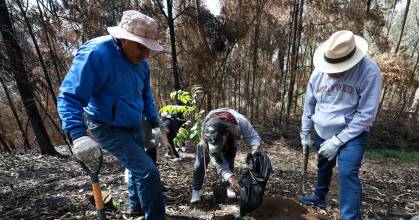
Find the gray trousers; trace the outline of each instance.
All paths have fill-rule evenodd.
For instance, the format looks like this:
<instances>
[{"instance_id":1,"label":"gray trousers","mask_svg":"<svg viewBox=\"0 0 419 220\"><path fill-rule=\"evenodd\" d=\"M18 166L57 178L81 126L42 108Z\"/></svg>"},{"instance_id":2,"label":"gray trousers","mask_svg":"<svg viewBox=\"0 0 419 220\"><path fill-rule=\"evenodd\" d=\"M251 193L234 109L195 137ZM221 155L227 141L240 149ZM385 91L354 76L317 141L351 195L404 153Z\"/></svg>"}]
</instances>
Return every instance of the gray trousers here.
<instances>
[{"instance_id":1,"label":"gray trousers","mask_svg":"<svg viewBox=\"0 0 419 220\"><path fill-rule=\"evenodd\" d=\"M193 176L192 183L192 189L194 190L198 190L202 189L206 172L206 170L205 170L209 163L210 159L209 153L208 152L208 148L205 143L201 141L196 147L196 152L195 159ZM236 152L236 148L234 146L227 149L231 149L227 152L223 152L225 158L229 164L230 169L234 172L234 160Z\"/></svg>"}]
</instances>

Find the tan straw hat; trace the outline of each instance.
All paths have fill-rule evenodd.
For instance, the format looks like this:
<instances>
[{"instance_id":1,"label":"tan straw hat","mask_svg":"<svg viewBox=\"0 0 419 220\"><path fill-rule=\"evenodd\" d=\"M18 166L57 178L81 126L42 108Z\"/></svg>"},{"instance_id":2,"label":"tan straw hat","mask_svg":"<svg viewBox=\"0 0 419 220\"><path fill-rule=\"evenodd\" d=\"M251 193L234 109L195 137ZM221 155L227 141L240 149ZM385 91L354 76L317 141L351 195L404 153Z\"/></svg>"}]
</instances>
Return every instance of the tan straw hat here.
<instances>
[{"instance_id":1,"label":"tan straw hat","mask_svg":"<svg viewBox=\"0 0 419 220\"><path fill-rule=\"evenodd\" d=\"M142 44L151 50L160 51L164 49L156 40L158 35L158 26L157 22L153 19L137 11L133 10L124 11L121 21L118 26L110 27L106 28L109 34L116 38L121 39L125 39L137 42Z\"/></svg>"},{"instance_id":2,"label":"tan straw hat","mask_svg":"<svg viewBox=\"0 0 419 220\"><path fill-rule=\"evenodd\" d=\"M366 54L368 50L368 45L365 39L359 36L355 35L350 31L345 30L341 30L331 35L329 39L322 43L316 50L314 54L313 61L315 67L322 72L327 73L339 73L348 70L357 64Z\"/></svg>"}]
</instances>

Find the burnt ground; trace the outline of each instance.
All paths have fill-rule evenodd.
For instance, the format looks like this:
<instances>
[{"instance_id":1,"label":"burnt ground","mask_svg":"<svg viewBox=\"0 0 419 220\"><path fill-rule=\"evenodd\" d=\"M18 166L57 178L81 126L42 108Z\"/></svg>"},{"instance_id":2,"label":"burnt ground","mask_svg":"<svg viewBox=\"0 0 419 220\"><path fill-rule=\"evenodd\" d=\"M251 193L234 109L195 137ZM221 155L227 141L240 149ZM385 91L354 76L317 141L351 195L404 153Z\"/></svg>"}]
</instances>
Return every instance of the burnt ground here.
<instances>
[{"instance_id":1,"label":"burnt ground","mask_svg":"<svg viewBox=\"0 0 419 220\"><path fill-rule=\"evenodd\" d=\"M0 219L95 219L95 207L90 201L91 186L89 178L76 162L70 158L60 158L40 155L37 151L29 151L13 154L0 154ZM279 138L269 141L264 146L269 154L274 170L268 183L262 207L242 219L340 219L338 204L338 183L336 174L334 175L328 202L329 206L324 210L300 205L295 199L301 194L300 189L301 176L303 159L301 149L289 147L285 141ZM419 163L402 163L390 159L376 160L364 159L360 175L362 182L364 195L362 213L364 219L409 219L419 214ZM166 211L168 219L239 219L239 201L231 201L218 205L213 202L211 184L220 179L211 165L204 187L205 192L203 204L195 205L189 205L190 194L190 188L194 158L193 148L189 148L189 152L182 152L183 161L175 162L167 160L161 156L158 160L162 182L165 187ZM108 210L107 215L109 219L131 219L126 214L128 196L124 179L124 170L112 156L105 154L104 162L100 178L102 190L111 194L114 210ZM309 189L315 184L316 157L312 152L310 156L308 180ZM239 173L245 170L244 162L246 151L239 151L236 160L236 167ZM70 154L65 146L56 148L63 154ZM163 151L159 148L159 155L164 155Z\"/></svg>"}]
</instances>

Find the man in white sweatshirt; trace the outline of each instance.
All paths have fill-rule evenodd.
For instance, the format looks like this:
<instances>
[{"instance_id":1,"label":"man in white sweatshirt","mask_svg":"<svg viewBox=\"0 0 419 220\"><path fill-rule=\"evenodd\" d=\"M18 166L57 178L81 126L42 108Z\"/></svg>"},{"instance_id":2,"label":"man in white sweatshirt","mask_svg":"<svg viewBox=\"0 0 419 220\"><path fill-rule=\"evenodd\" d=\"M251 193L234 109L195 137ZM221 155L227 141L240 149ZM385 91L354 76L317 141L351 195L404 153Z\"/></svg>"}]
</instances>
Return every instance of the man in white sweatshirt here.
<instances>
[{"instance_id":1,"label":"man in white sweatshirt","mask_svg":"<svg viewBox=\"0 0 419 220\"><path fill-rule=\"evenodd\" d=\"M200 203L203 192L202 188L206 171L206 167L210 161L214 164L218 172L224 180L228 182L227 194L229 198L236 198L236 194L240 193L240 187L238 179L234 173L234 161L236 154L238 141L242 136L246 143L250 146L252 155L253 154L260 151L261 138L247 119L241 114L232 109L226 108L220 108L209 112L205 119L202 127L201 140L197 146L192 185L192 194L191 203Z\"/></svg>"},{"instance_id":2,"label":"man in white sweatshirt","mask_svg":"<svg viewBox=\"0 0 419 220\"><path fill-rule=\"evenodd\" d=\"M343 219L361 219L360 215L362 192L359 176L359 171L367 142L369 129L376 117L382 86L382 79L379 68L371 59L366 56L368 45L365 39L354 34L350 31L343 30L335 33L316 50L313 60L315 68L307 85L301 131L300 135L303 148L315 146L318 153L318 160L317 183L314 193L299 198L300 202L307 205L314 205L321 208L326 208L326 195L329 189L333 168L338 160L340 191L340 209ZM316 142L311 137L311 131L314 126L316 133Z\"/></svg>"}]
</instances>

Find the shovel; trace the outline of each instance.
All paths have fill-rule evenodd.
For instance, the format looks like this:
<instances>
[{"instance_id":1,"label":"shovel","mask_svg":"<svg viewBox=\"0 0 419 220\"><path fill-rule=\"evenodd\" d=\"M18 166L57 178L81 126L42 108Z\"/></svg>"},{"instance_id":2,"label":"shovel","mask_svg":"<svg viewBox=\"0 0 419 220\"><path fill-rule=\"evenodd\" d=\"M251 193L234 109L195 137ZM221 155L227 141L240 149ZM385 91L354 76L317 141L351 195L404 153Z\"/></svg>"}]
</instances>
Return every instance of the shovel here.
<instances>
[{"instance_id":1,"label":"shovel","mask_svg":"<svg viewBox=\"0 0 419 220\"><path fill-rule=\"evenodd\" d=\"M301 188L301 190L304 194L305 192L305 188L307 180L307 170L309 155L309 147L305 146L303 148L304 157L303 172Z\"/></svg>"},{"instance_id":2,"label":"shovel","mask_svg":"<svg viewBox=\"0 0 419 220\"><path fill-rule=\"evenodd\" d=\"M97 162L97 163L92 165L92 168L90 168L83 162L79 160L77 160L77 161L88 174L90 177L92 184L92 189L95 202L97 211L98 217L99 220L105 220L106 218L104 203L100 187L98 175L99 175L102 164L103 158L102 150L100 148L100 156Z\"/></svg>"}]
</instances>

